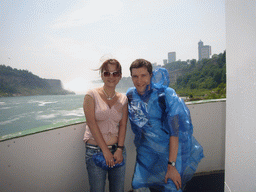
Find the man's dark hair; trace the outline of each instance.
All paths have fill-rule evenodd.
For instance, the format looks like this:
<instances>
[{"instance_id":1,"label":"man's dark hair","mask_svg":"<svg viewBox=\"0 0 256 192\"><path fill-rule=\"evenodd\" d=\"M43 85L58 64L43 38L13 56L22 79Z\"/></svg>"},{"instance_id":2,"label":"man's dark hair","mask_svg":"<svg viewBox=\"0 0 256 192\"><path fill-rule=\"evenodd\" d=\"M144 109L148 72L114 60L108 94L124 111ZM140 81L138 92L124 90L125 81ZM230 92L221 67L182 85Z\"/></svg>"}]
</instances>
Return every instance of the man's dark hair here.
<instances>
[{"instance_id":1,"label":"man's dark hair","mask_svg":"<svg viewBox=\"0 0 256 192\"><path fill-rule=\"evenodd\" d=\"M132 77L132 69L134 68L138 68L145 67L151 76L152 72L152 64L148 61L144 59L135 59L137 60L133 61L130 67L130 73Z\"/></svg>"}]
</instances>

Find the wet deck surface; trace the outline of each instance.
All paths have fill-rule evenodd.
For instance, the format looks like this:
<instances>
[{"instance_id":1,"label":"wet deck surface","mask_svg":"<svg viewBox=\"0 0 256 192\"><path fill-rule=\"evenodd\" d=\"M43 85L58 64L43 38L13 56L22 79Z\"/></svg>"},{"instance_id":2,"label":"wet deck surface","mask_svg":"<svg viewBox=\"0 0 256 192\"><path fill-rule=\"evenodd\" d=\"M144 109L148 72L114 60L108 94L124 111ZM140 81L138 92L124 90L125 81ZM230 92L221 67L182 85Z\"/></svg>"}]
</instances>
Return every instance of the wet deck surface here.
<instances>
[{"instance_id":1,"label":"wet deck surface","mask_svg":"<svg viewBox=\"0 0 256 192\"><path fill-rule=\"evenodd\" d=\"M195 175L187 184L183 192L224 192L224 171L219 171L217 172L204 174L202 175ZM151 192L159 192L159 191L151 189Z\"/></svg>"},{"instance_id":2,"label":"wet deck surface","mask_svg":"<svg viewBox=\"0 0 256 192\"><path fill-rule=\"evenodd\" d=\"M222 172L208 174L199 176L194 176L187 184L184 190L184 192L224 192L224 171L220 171Z\"/></svg>"}]
</instances>

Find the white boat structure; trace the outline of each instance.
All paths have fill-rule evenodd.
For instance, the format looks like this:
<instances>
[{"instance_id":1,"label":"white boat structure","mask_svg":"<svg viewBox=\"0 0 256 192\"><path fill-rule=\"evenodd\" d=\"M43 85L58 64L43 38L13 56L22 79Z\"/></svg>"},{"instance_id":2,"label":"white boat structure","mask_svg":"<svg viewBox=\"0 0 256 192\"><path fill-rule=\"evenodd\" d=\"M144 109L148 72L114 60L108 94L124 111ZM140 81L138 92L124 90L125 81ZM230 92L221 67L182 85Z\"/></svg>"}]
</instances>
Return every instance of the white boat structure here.
<instances>
[{"instance_id":1,"label":"white boat structure","mask_svg":"<svg viewBox=\"0 0 256 192\"><path fill-rule=\"evenodd\" d=\"M57 192L61 191L64 192L89 191L89 186L87 173L85 163L85 145L83 141L83 136L85 128L85 122L77 123L55 127L45 127L37 129L29 130L1 137L0 146L1 155L0 158L0 192L7 192L22 191L25 192ZM226 99L213 100L190 102L186 103L190 110L192 121L194 128L194 136L203 147L205 156L200 163L195 175L205 175L217 172L224 172L225 160L225 134L226 112ZM131 191L131 184L134 168L136 151L133 142L134 136L128 123L125 145L127 150L126 176L125 185L125 191ZM108 191L108 183L105 190ZM224 180L220 185L224 184Z\"/></svg>"}]
</instances>

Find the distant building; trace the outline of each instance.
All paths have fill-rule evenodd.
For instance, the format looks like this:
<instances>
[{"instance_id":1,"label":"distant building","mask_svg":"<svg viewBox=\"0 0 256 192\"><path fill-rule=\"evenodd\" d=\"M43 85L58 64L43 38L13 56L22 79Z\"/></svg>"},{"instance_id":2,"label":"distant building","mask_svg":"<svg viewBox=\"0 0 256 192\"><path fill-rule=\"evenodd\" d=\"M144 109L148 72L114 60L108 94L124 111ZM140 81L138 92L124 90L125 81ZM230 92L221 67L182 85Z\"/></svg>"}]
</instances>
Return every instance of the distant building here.
<instances>
[{"instance_id":1,"label":"distant building","mask_svg":"<svg viewBox=\"0 0 256 192\"><path fill-rule=\"evenodd\" d=\"M157 63L151 63L153 68L153 70L157 68Z\"/></svg>"},{"instance_id":2,"label":"distant building","mask_svg":"<svg viewBox=\"0 0 256 192\"><path fill-rule=\"evenodd\" d=\"M209 59L211 54L211 46L207 45L203 45L203 42L200 40L198 44L198 49L199 61L205 58Z\"/></svg>"},{"instance_id":3,"label":"distant building","mask_svg":"<svg viewBox=\"0 0 256 192\"><path fill-rule=\"evenodd\" d=\"M169 52L168 55L168 63L175 62L176 60L176 52Z\"/></svg>"},{"instance_id":4,"label":"distant building","mask_svg":"<svg viewBox=\"0 0 256 192\"><path fill-rule=\"evenodd\" d=\"M159 65L155 62L156 63L152 63L153 70L155 70L157 68L161 67L161 65Z\"/></svg>"},{"instance_id":5,"label":"distant building","mask_svg":"<svg viewBox=\"0 0 256 192\"><path fill-rule=\"evenodd\" d=\"M168 64L167 63L167 59L164 59L163 62L164 65Z\"/></svg>"}]
</instances>

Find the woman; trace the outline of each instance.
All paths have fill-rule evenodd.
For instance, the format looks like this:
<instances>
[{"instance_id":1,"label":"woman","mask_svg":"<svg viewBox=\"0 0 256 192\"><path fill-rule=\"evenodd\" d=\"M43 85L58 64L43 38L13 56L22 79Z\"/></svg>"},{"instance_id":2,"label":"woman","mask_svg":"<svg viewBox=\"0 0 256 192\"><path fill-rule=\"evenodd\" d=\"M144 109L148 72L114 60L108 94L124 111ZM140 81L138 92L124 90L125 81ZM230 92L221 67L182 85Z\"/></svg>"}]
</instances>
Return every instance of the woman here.
<instances>
[{"instance_id":1,"label":"woman","mask_svg":"<svg viewBox=\"0 0 256 192\"><path fill-rule=\"evenodd\" d=\"M120 164L125 159L126 155L124 145L126 130L128 112L127 105L127 97L123 94L119 93L115 91L116 86L119 82L122 76L121 67L120 63L114 59L109 59L102 64L100 68L101 77L104 83L103 87L89 90L85 96L83 106L87 123L83 141L86 143L86 164L89 178L90 190L92 192L99 192L104 191L105 187L106 176L108 172L109 188L109 192L119 192L124 191L125 169L125 165L117 167L115 167L116 164ZM94 159L94 155L102 152L107 165L111 169L106 170L95 164Z\"/></svg>"}]
</instances>

